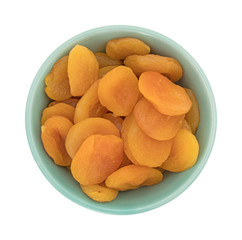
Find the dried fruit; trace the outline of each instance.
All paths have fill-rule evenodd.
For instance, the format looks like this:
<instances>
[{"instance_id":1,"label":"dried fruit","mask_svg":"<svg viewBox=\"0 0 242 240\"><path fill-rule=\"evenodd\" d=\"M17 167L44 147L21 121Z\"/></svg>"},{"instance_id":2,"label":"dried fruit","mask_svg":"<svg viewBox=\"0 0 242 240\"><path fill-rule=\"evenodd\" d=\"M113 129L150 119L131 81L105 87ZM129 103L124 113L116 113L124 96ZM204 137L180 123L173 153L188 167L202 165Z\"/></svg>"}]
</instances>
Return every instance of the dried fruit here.
<instances>
[{"instance_id":1,"label":"dried fruit","mask_svg":"<svg viewBox=\"0 0 242 240\"><path fill-rule=\"evenodd\" d=\"M123 157L123 143L122 139L114 135L91 135L83 142L80 148L73 159L71 165L71 172L73 176L79 183L83 185L87 185L98 184L102 182L113 172L119 167L122 161Z\"/></svg>"},{"instance_id":2,"label":"dried fruit","mask_svg":"<svg viewBox=\"0 0 242 240\"><path fill-rule=\"evenodd\" d=\"M51 72L45 77L45 82L46 86L45 91L48 97L51 99L59 101L65 100L71 97L69 81L67 73L67 70L68 56L64 56L56 62L52 68Z\"/></svg>"},{"instance_id":3,"label":"dried fruit","mask_svg":"<svg viewBox=\"0 0 242 240\"><path fill-rule=\"evenodd\" d=\"M60 116L52 116L47 120L41 128L41 136L42 142L46 152L47 152L50 157L54 160L55 164L62 166L69 166L71 162L71 159L67 153L65 147L65 141L67 134L69 130L72 126L73 124L67 118Z\"/></svg>"},{"instance_id":4,"label":"dried fruit","mask_svg":"<svg viewBox=\"0 0 242 240\"><path fill-rule=\"evenodd\" d=\"M127 116L132 110L138 99L139 92L138 87L138 80L130 68L123 66L118 66L103 76L100 80L98 88L98 96L101 104L116 115L119 116Z\"/></svg>"},{"instance_id":5,"label":"dried fruit","mask_svg":"<svg viewBox=\"0 0 242 240\"><path fill-rule=\"evenodd\" d=\"M160 73L167 77L170 80L174 82L180 80L183 74L183 70L180 64L176 59L152 54L148 54L143 56L137 55L132 55L128 57L124 60L124 64L132 69L137 76L138 76L142 73L148 71L152 71Z\"/></svg>"},{"instance_id":6,"label":"dried fruit","mask_svg":"<svg viewBox=\"0 0 242 240\"><path fill-rule=\"evenodd\" d=\"M119 60L120 59L124 59L130 55L136 54L143 55L148 54L150 51L150 47L142 41L138 39L134 38L119 38L117 39L113 39L107 42L106 45L106 52L107 54L110 58Z\"/></svg>"},{"instance_id":7,"label":"dried fruit","mask_svg":"<svg viewBox=\"0 0 242 240\"><path fill-rule=\"evenodd\" d=\"M178 85L177 85L172 82L167 78L161 74L156 72L149 72L151 71L142 73L139 79L139 89L145 98L150 101L155 108L160 112L166 115L173 116L181 115L186 113L191 109L192 103L189 97L184 89Z\"/></svg>"},{"instance_id":8,"label":"dried fruit","mask_svg":"<svg viewBox=\"0 0 242 240\"><path fill-rule=\"evenodd\" d=\"M121 191L124 191L132 189L136 189L142 186L147 186L156 184L162 181L163 177L163 175L160 171L153 168L135 165L129 165L119 169L114 172L106 179L105 183L107 187Z\"/></svg>"},{"instance_id":9,"label":"dried fruit","mask_svg":"<svg viewBox=\"0 0 242 240\"><path fill-rule=\"evenodd\" d=\"M108 120L107 119L99 118L88 118L86 119L81 121L74 125L73 126L68 133L65 143L66 149L70 157L73 158L80 147L85 140L90 136L95 134L108 135L115 135L119 137L120 133L116 126Z\"/></svg>"},{"instance_id":10,"label":"dried fruit","mask_svg":"<svg viewBox=\"0 0 242 240\"><path fill-rule=\"evenodd\" d=\"M93 52L86 47L81 45L77 45L70 51L68 61L68 66L67 70L69 79L70 87L70 91L73 97L74 96L81 96L86 92L93 82L97 80L98 79L98 75L99 67L98 62Z\"/></svg>"}]
</instances>

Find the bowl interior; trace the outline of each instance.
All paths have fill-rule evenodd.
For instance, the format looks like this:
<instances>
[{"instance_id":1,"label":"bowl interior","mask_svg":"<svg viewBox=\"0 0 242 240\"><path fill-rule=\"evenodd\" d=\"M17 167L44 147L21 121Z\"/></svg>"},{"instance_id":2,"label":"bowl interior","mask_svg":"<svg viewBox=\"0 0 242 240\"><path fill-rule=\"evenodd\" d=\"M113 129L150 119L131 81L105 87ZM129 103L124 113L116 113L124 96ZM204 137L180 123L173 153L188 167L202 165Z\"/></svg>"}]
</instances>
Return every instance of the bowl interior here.
<instances>
[{"instance_id":1,"label":"bowl interior","mask_svg":"<svg viewBox=\"0 0 242 240\"><path fill-rule=\"evenodd\" d=\"M74 37L66 42L54 51L43 64L37 74L34 80L30 90L26 106L26 130L29 143L33 156L39 167L45 176L53 186L71 200L81 205L90 209L102 212L114 214L132 214L147 211L153 209L162 205L173 199L183 192L196 178L206 163L212 148L215 136L216 128L216 109L213 94L205 75L199 66L191 56L180 46L168 38L158 33L146 29L129 26L109 26L95 29L88 31ZM165 172L163 181L159 184L149 187L143 187L139 189L125 192L120 192L118 196L114 201L107 203L97 203L88 198L81 190L78 183L74 180L69 171L65 168L55 165L46 153L43 147L40 136L40 120L42 111L50 101L44 91L45 86L44 79L49 72L56 61L63 56L69 53L72 47L79 43L89 48L94 52L100 51L104 51L107 40L120 37L135 37L140 39L147 43L151 48L151 52L175 58L180 62L184 70L184 75L178 84L191 88L195 93L200 109L200 123L196 135L200 146L200 150L198 160L194 167L184 172L178 173L171 173Z\"/></svg>"}]
</instances>

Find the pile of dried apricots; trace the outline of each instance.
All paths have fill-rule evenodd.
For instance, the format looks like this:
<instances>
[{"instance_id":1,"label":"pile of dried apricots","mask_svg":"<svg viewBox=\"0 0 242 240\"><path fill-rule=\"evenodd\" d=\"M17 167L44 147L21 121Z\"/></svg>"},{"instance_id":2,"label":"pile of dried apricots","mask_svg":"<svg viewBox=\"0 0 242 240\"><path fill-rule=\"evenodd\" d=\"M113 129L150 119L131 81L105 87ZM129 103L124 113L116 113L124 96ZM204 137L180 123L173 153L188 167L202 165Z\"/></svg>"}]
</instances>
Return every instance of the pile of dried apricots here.
<instances>
[{"instance_id":1,"label":"pile of dried apricots","mask_svg":"<svg viewBox=\"0 0 242 240\"><path fill-rule=\"evenodd\" d=\"M159 183L163 178L163 171L179 172L187 170L197 162L199 147L195 134L199 121L199 111L198 104L192 90L182 87L175 83L182 77L183 71L179 62L175 59L150 53L150 47L141 40L134 38L120 38L111 40L106 43L106 51L94 53L85 46L77 45L72 48L68 56L64 56L55 63L50 72L45 78L45 91L48 97L52 100L42 113L41 124L41 138L45 149L56 165L68 167L73 177L80 185L84 193L92 199L99 202L105 202L114 200L119 192Z\"/></svg>"}]
</instances>

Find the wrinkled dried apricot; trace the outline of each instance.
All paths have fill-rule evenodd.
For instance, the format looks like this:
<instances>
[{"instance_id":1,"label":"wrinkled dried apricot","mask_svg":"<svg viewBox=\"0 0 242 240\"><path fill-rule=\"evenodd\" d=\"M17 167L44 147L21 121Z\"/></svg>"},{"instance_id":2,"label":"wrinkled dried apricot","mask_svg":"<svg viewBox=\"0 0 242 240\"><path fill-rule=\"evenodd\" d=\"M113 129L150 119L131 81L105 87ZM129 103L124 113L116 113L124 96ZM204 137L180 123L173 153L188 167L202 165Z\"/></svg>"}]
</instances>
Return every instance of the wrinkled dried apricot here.
<instances>
[{"instance_id":1,"label":"wrinkled dried apricot","mask_svg":"<svg viewBox=\"0 0 242 240\"><path fill-rule=\"evenodd\" d=\"M98 78L102 78L106 73L117 67L118 66L105 66L107 67L100 68L99 71Z\"/></svg>"},{"instance_id":2,"label":"wrinkled dried apricot","mask_svg":"<svg viewBox=\"0 0 242 240\"><path fill-rule=\"evenodd\" d=\"M64 103L70 105L75 108L79 100L79 98L76 98L72 97L70 98L65 100L59 101L51 101L48 106L49 107L53 106L58 103Z\"/></svg>"},{"instance_id":3,"label":"wrinkled dried apricot","mask_svg":"<svg viewBox=\"0 0 242 240\"><path fill-rule=\"evenodd\" d=\"M45 82L46 86L45 91L48 97L54 100L59 100L57 101L65 100L71 97L69 81L67 73L67 70L68 56L64 56L56 62L53 66L51 71L45 78Z\"/></svg>"},{"instance_id":4,"label":"wrinkled dried apricot","mask_svg":"<svg viewBox=\"0 0 242 240\"><path fill-rule=\"evenodd\" d=\"M41 121L41 125L43 125L47 119L51 117L52 116L57 115L65 117L71 121L72 122L73 122L74 116L75 108L67 104L63 103L58 103L54 105L46 108L44 110L42 113Z\"/></svg>"},{"instance_id":5,"label":"wrinkled dried apricot","mask_svg":"<svg viewBox=\"0 0 242 240\"><path fill-rule=\"evenodd\" d=\"M117 170L110 175L108 177L105 182L106 186L110 188L119 190L120 191L124 191L134 189L136 189L142 186L154 185L162 181L163 177L163 175L159 170L152 168L143 166L133 165L129 165L124 167Z\"/></svg>"},{"instance_id":6,"label":"wrinkled dried apricot","mask_svg":"<svg viewBox=\"0 0 242 240\"><path fill-rule=\"evenodd\" d=\"M122 126L123 122L123 119L121 117L117 116L116 116L112 113L105 113L102 117L105 119L109 120L121 131Z\"/></svg>"},{"instance_id":7,"label":"wrinkled dried apricot","mask_svg":"<svg viewBox=\"0 0 242 240\"><path fill-rule=\"evenodd\" d=\"M138 83L138 79L134 74L131 69L125 66L118 66L103 76L100 80L98 88L98 96L101 104L116 115L119 116L127 116L132 110L138 99L139 94Z\"/></svg>"},{"instance_id":8,"label":"wrinkled dried apricot","mask_svg":"<svg viewBox=\"0 0 242 240\"><path fill-rule=\"evenodd\" d=\"M102 52L98 52L96 53L95 54L95 55L99 64L99 68L101 68L109 66L115 66L122 65L122 61L120 60L116 60L109 57L106 53Z\"/></svg>"},{"instance_id":9,"label":"wrinkled dried apricot","mask_svg":"<svg viewBox=\"0 0 242 240\"><path fill-rule=\"evenodd\" d=\"M138 55L132 55L128 57L124 60L124 64L129 67L133 70L135 74L139 76L142 73L147 71L151 71L158 72L162 74L172 81L175 82L182 78L183 72L182 68L180 64L176 59L152 54L142 56Z\"/></svg>"},{"instance_id":10,"label":"wrinkled dried apricot","mask_svg":"<svg viewBox=\"0 0 242 240\"><path fill-rule=\"evenodd\" d=\"M199 149L199 145L195 136L189 131L185 129L181 128L173 140L173 143L171 151L169 156L167 160L163 163L161 167L166 170L173 172L179 172L184 171L190 168L196 163L198 155Z\"/></svg>"},{"instance_id":11,"label":"wrinkled dried apricot","mask_svg":"<svg viewBox=\"0 0 242 240\"><path fill-rule=\"evenodd\" d=\"M171 116L165 115L157 111L153 106L147 99L143 98L139 100L135 106L134 111L133 109L134 116L138 125L144 132L146 134L152 138L158 140L167 140L173 138L177 133L180 128L181 128L185 115Z\"/></svg>"},{"instance_id":12,"label":"wrinkled dried apricot","mask_svg":"<svg viewBox=\"0 0 242 240\"><path fill-rule=\"evenodd\" d=\"M172 140L158 141L150 137L143 132L138 126L133 114L131 114L125 118L122 128L122 136L124 143L124 150L127 155L132 162L134 157L135 161L135 164L151 167L157 167L161 165L168 157L171 149L172 144ZM129 151L131 152L132 156L130 157Z\"/></svg>"},{"instance_id":13,"label":"wrinkled dried apricot","mask_svg":"<svg viewBox=\"0 0 242 240\"><path fill-rule=\"evenodd\" d=\"M116 126L108 120L107 119L99 118L88 118L86 119L81 121L74 125L73 126L68 133L65 144L66 148L67 151L70 157L73 158L80 147L87 137L88 137L95 134L110 135L115 135L119 137L120 133Z\"/></svg>"},{"instance_id":14,"label":"wrinkled dried apricot","mask_svg":"<svg viewBox=\"0 0 242 240\"><path fill-rule=\"evenodd\" d=\"M83 185L87 185L98 184L102 182L113 172L119 167L122 161L123 157L123 140L115 135L98 135L90 135L82 144L80 148L73 159L71 165L71 172L73 176L79 183Z\"/></svg>"},{"instance_id":15,"label":"wrinkled dried apricot","mask_svg":"<svg viewBox=\"0 0 242 240\"><path fill-rule=\"evenodd\" d=\"M197 128L199 124L199 118L200 120L199 113L199 107L195 96L192 90L188 88L185 88L186 91L192 102L192 104L191 108L187 114L186 112L185 119L187 120L191 127L192 128L192 132L195 133Z\"/></svg>"},{"instance_id":16,"label":"wrinkled dried apricot","mask_svg":"<svg viewBox=\"0 0 242 240\"><path fill-rule=\"evenodd\" d=\"M109 202L113 200L117 197L118 193L118 190L116 190L109 188L104 185L100 184L97 184L93 185L81 185L81 188L84 193L89 197L95 201L100 202Z\"/></svg>"},{"instance_id":17,"label":"wrinkled dried apricot","mask_svg":"<svg viewBox=\"0 0 242 240\"><path fill-rule=\"evenodd\" d=\"M87 90L91 85L92 83L98 79L98 75L99 67L98 62L93 52L86 47L79 45L75 45L77 46L73 47L69 54L68 62L68 66L67 70L69 79L70 87L70 91L73 97L74 96L82 96Z\"/></svg>"},{"instance_id":18,"label":"wrinkled dried apricot","mask_svg":"<svg viewBox=\"0 0 242 240\"><path fill-rule=\"evenodd\" d=\"M92 117L98 117L102 116L106 111L107 113L107 109L100 104L97 92L98 90L98 88L99 80L98 80L94 82L87 91L82 97L77 104L75 111L74 118L74 122L75 124L87 118Z\"/></svg>"},{"instance_id":19,"label":"wrinkled dried apricot","mask_svg":"<svg viewBox=\"0 0 242 240\"><path fill-rule=\"evenodd\" d=\"M145 98L150 101L155 108L160 112L166 115L172 116L181 115L186 113L191 109L192 103L190 99L185 90L181 86L177 85L172 82L167 78L158 72L153 72L149 71L141 74L139 81L139 89Z\"/></svg>"},{"instance_id":20,"label":"wrinkled dried apricot","mask_svg":"<svg viewBox=\"0 0 242 240\"><path fill-rule=\"evenodd\" d=\"M150 51L150 47L142 41L138 39L134 38L117 38L119 39L115 39L109 40L106 44L106 52L109 57L113 59L125 59L127 56L135 54L142 55L148 54Z\"/></svg>"},{"instance_id":21,"label":"wrinkled dried apricot","mask_svg":"<svg viewBox=\"0 0 242 240\"><path fill-rule=\"evenodd\" d=\"M71 162L71 159L67 153L65 147L65 141L67 134L69 130L72 126L73 124L67 118L60 116L53 116L46 120L44 124L41 128L41 137L44 148L48 155L54 160L55 164L62 166L69 166Z\"/></svg>"}]
</instances>

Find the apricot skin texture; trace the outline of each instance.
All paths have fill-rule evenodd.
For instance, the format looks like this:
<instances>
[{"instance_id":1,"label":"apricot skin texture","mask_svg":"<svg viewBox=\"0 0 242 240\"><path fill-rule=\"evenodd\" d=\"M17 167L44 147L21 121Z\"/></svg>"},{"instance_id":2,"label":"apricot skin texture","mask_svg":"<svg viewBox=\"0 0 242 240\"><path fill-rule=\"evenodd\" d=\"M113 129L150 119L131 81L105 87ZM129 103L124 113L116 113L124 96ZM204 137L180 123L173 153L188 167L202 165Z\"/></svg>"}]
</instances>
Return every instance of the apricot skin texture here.
<instances>
[{"instance_id":1,"label":"apricot skin texture","mask_svg":"<svg viewBox=\"0 0 242 240\"><path fill-rule=\"evenodd\" d=\"M150 51L150 47L142 41L138 39L134 38L120 38L116 39L113 39L107 42L106 47L106 52L109 57L113 59L124 59L128 56L133 54L137 54L141 55L148 54Z\"/></svg>"},{"instance_id":2,"label":"apricot skin texture","mask_svg":"<svg viewBox=\"0 0 242 240\"><path fill-rule=\"evenodd\" d=\"M67 151L70 157L73 158L80 147L85 140L87 138L92 135L97 134L108 135L112 134L113 135L120 136L120 133L118 129L113 123L106 119L100 118L88 118L86 119L81 121L71 127L66 138L65 144L66 148Z\"/></svg>"},{"instance_id":3,"label":"apricot skin texture","mask_svg":"<svg viewBox=\"0 0 242 240\"><path fill-rule=\"evenodd\" d=\"M114 135L101 135L92 135L85 140L76 154L72 161L71 166L71 172L73 176L79 183L83 185L87 185L98 184L102 182L113 172L119 167L122 161L123 157L123 143L122 139Z\"/></svg>"},{"instance_id":4,"label":"apricot skin texture","mask_svg":"<svg viewBox=\"0 0 242 240\"><path fill-rule=\"evenodd\" d=\"M101 104L116 115L119 116L127 116L132 110L138 99L139 93L138 84L138 80L130 68L123 66L118 66L104 75L100 80L98 88L98 96Z\"/></svg>"},{"instance_id":5,"label":"apricot skin texture","mask_svg":"<svg viewBox=\"0 0 242 240\"><path fill-rule=\"evenodd\" d=\"M93 200L99 202L108 202L112 201L117 197L118 193L118 191L107 187L104 184L104 186L101 184L96 184L94 185L81 185L81 188L85 194Z\"/></svg>"},{"instance_id":6,"label":"apricot skin texture","mask_svg":"<svg viewBox=\"0 0 242 240\"><path fill-rule=\"evenodd\" d=\"M159 170L152 168L143 166L133 165L129 165L119 169L114 172L106 179L105 183L108 187L119 190L120 191L124 191L134 189L136 189L142 186L147 186L156 184L162 181L163 177L163 175Z\"/></svg>"},{"instance_id":7,"label":"apricot skin texture","mask_svg":"<svg viewBox=\"0 0 242 240\"><path fill-rule=\"evenodd\" d=\"M185 129L181 128L174 139L173 142L172 148L169 156L167 160L163 163L161 167L166 170L173 172L179 172L184 171L190 168L196 163L199 151L199 145L195 136L189 131Z\"/></svg>"},{"instance_id":8,"label":"apricot skin texture","mask_svg":"<svg viewBox=\"0 0 242 240\"><path fill-rule=\"evenodd\" d=\"M167 158L170 152L172 144L172 140L160 141L151 138L142 131L137 124L133 114L132 114L125 118L122 128L122 136L124 143L124 150L128 157L134 164L138 164L143 166L152 167L159 167Z\"/></svg>"},{"instance_id":9,"label":"apricot skin texture","mask_svg":"<svg viewBox=\"0 0 242 240\"><path fill-rule=\"evenodd\" d=\"M64 56L56 62L52 68L51 72L45 77L45 82L46 86L45 91L48 97L54 100L60 101L65 100L71 97L69 81L67 73L67 68L68 56Z\"/></svg>"},{"instance_id":10,"label":"apricot skin texture","mask_svg":"<svg viewBox=\"0 0 242 240\"><path fill-rule=\"evenodd\" d=\"M60 116L53 116L49 118L41 128L42 134L41 132L41 137L44 148L48 155L54 160L55 164L62 166L69 166L71 162L71 159L67 153L65 147L65 141L67 134L69 130L72 126L73 125L67 118Z\"/></svg>"},{"instance_id":11,"label":"apricot skin texture","mask_svg":"<svg viewBox=\"0 0 242 240\"><path fill-rule=\"evenodd\" d=\"M167 78L161 74L157 72L148 71L141 74L139 81L139 89L145 98L150 101L155 108L161 113L171 116L175 116L185 114L191 109L192 103L189 97L184 89L178 85L173 83Z\"/></svg>"},{"instance_id":12,"label":"apricot skin texture","mask_svg":"<svg viewBox=\"0 0 242 240\"><path fill-rule=\"evenodd\" d=\"M41 121L41 125L43 125L47 119L51 117L52 116L57 115L65 117L71 121L72 122L73 122L74 116L75 108L69 105L70 104L62 103L58 103L54 105L46 108L44 110L42 113Z\"/></svg>"},{"instance_id":13,"label":"apricot skin texture","mask_svg":"<svg viewBox=\"0 0 242 240\"><path fill-rule=\"evenodd\" d=\"M137 123L142 130L149 136L154 139L161 141L162 140L167 140L173 138L177 133L180 128L181 128L185 115L171 116L165 115L156 110L150 102L144 98L143 98L138 101L138 102L135 107L133 112Z\"/></svg>"},{"instance_id":14,"label":"apricot skin texture","mask_svg":"<svg viewBox=\"0 0 242 240\"><path fill-rule=\"evenodd\" d=\"M175 82L182 78L183 72L183 70L180 64L176 59L152 54L148 54L143 56L137 55L132 55L128 57L124 60L124 64L132 69L137 76L139 76L142 72L149 71L153 71L158 72L164 75L172 81Z\"/></svg>"},{"instance_id":15,"label":"apricot skin texture","mask_svg":"<svg viewBox=\"0 0 242 240\"><path fill-rule=\"evenodd\" d=\"M98 79L98 75L99 67L98 62L93 52L84 46L78 45L77 45L70 51L68 61L68 66L67 70L69 79L70 87L70 91L73 97L74 96L82 96L87 90L91 85L92 83Z\"/></svg>"}]
</instances>

